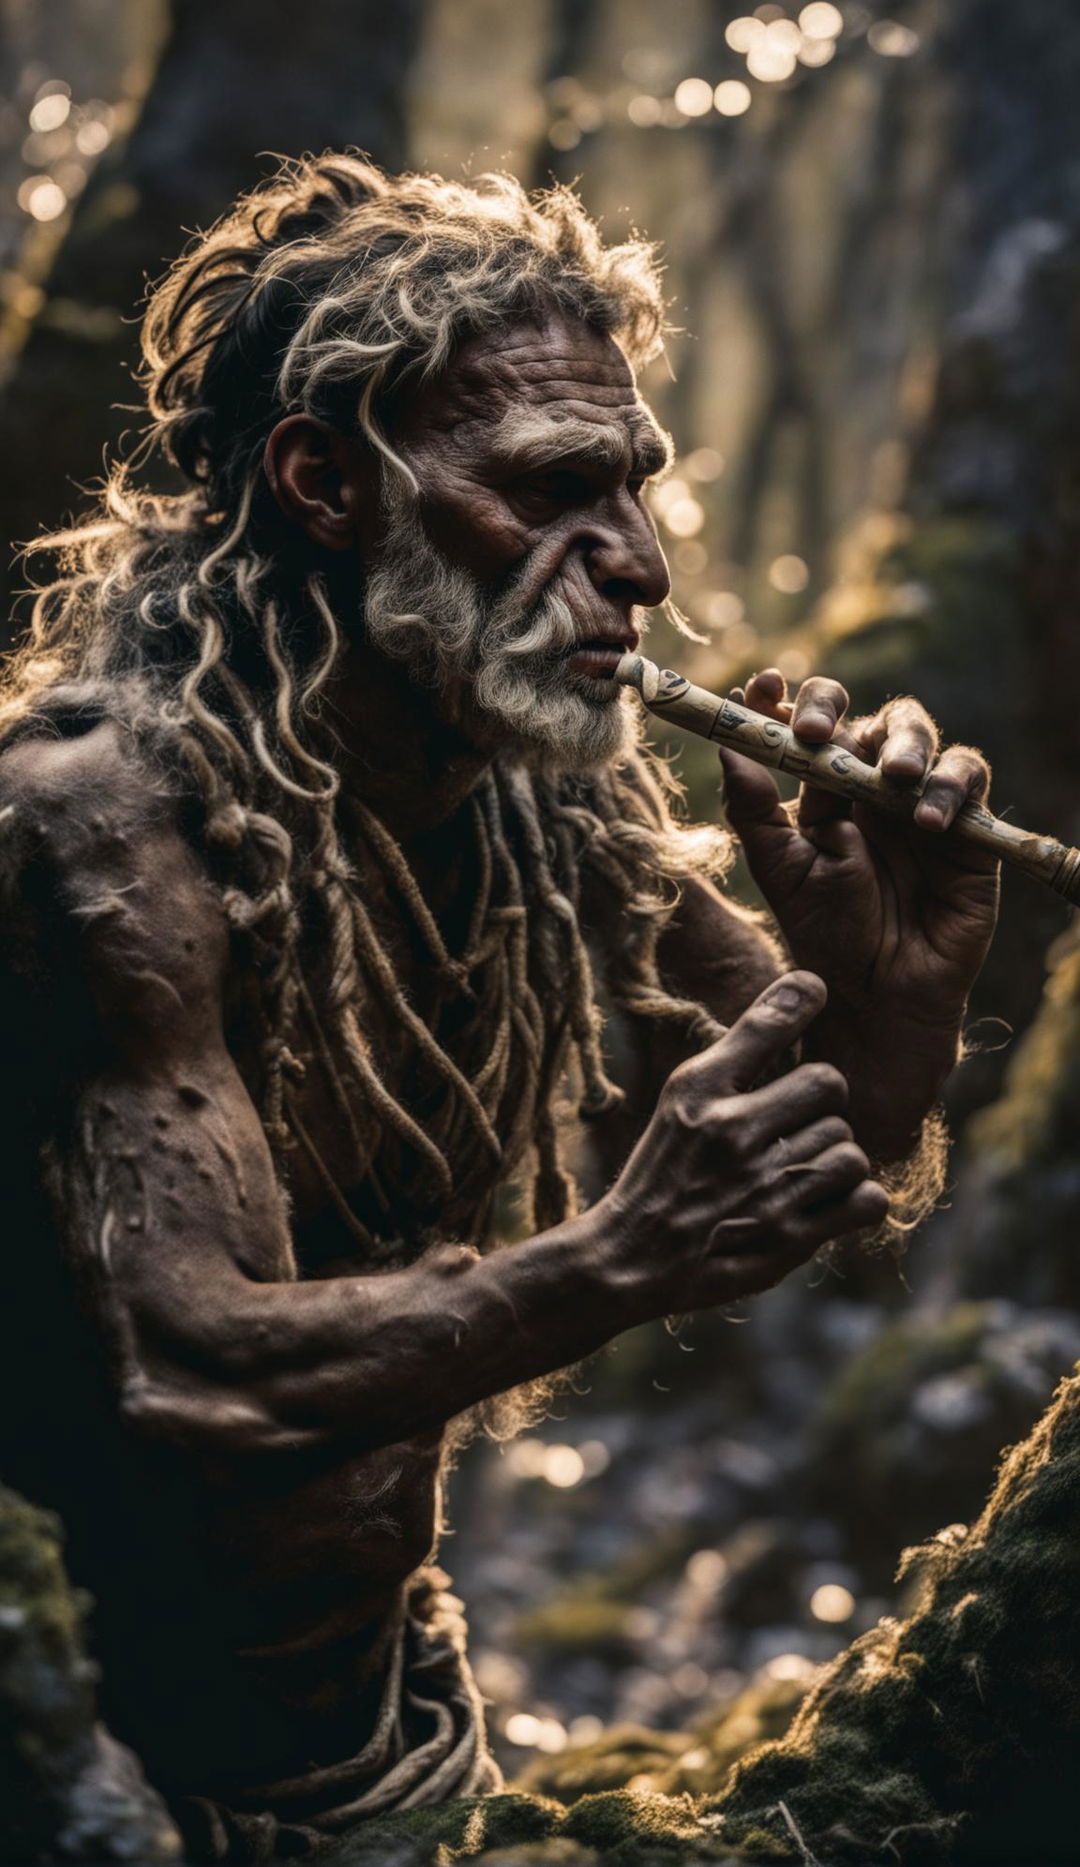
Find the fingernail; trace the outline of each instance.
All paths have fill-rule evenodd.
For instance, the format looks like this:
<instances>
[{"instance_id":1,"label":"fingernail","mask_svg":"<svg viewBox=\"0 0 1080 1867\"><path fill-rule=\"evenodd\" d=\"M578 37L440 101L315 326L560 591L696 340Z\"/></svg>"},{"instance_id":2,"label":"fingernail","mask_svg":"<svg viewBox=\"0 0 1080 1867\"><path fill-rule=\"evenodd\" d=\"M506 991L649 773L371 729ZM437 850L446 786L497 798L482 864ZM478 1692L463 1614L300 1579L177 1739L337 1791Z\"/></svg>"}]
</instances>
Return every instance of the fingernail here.
<instances>
[{"instance_id":1,"label":"fingernail","mask_svg":"<svg viewBox=\"0 0 1080 1867\"><path fill-rule=\"evenodd\" d=\"M800 989L787 981L781 980L770 989L769 1001L779 1010L786 1013L794 1013L803 1006L804 996Z\"/></svg>"},{"instance_id":2,"label":"fingernail","mask_svg":"<svg viewBox=\"0 0 1080 1867\"><path fill-rule=\"evenodd\" d=\"M944 827L946 821L945 814L940 807L932 803L924 803L919 805L916 815L919 823L928 827Z\"/></svg>"}]
</instances>

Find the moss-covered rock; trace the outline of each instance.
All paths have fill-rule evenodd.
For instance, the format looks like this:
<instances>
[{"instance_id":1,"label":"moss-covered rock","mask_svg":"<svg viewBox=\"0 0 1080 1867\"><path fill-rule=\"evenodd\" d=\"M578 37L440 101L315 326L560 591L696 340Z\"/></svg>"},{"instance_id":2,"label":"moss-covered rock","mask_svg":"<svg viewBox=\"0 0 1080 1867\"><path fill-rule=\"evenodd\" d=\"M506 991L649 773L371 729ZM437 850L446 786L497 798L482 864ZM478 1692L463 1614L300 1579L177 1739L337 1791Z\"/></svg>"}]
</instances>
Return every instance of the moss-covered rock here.
<instances>
[{"instance_id":1,"label":"moss-covered rock","mask_svg":"<svg viewBox=\"0 0 1080 1867\"><path fill-rule=\"evenodd\" d=\"M712 1804L727 1843L737 1849L770 1835L778 1848L797 1830L802 1845L826 1862L1062 1862L1076 1858L1074 1782L1080 1755L1080 1376L1069 1377L1032 1435L1006 1458L988 1505L969 1531L944 1534L908 1557L907 1571L919 1580L920 1603L907 1622L883 1621L826 1669L785 1738L758 1751L738 1766L730 1792Z\"/></svg>"},{"instance_id":2,"label":"moss-covered rock","mask_svg":"<svg viewBox=\"0 0 1080 1867\"><path fill-rule=\"evenodd\" d=\"M844 1527L851 1551L877 1584L885 1584L895 1567L896 1553L905 1541L924 1538L944 1521L969 1518L980 1508L1002 1446L1026 1434L1063 1373L1080 1355L1080 1321L1062 1310L1033 1314L1001 1301L968 1301L940 1311L921 1311L889 1326L843 1370L825 1396L807 1478L812 1498Z\"/></svg>"},{"instance_id":3,"label":"moss-covered rock","mask_svg":"<svg viewBox=\"0 0 1080 1867\"><path fill-rule=\"evenodd\" d=\"M641 1601L642 1591L658 1580L675 1578L693 1547L693 1532L683 1526L650 1539L622 1560L604 1569L581 1576L556 1595L519 1617L514 1630L515 1638L524 1648L541 1647L547 1652L604 1651L619 1654L634 1645L633 1614Z\"/></svg>"},{"instance_id":4,"label":"moss-covered rock","mask_svg":"<svg viewBox=\"0 0 1080 1867\"><path fill-rule=\"evenodd\" d=\"M61 1532L56 1518L0 1487L0 1859L22 1863L39 1859L168 1861L179 1858L180 1841L160 1800L148 1785L135 1758L96 1723L94 1685L96 1673L85 1652L81 1630L88 1603L68 1583L61 1558Z\"/></svg>"}]
</instances>

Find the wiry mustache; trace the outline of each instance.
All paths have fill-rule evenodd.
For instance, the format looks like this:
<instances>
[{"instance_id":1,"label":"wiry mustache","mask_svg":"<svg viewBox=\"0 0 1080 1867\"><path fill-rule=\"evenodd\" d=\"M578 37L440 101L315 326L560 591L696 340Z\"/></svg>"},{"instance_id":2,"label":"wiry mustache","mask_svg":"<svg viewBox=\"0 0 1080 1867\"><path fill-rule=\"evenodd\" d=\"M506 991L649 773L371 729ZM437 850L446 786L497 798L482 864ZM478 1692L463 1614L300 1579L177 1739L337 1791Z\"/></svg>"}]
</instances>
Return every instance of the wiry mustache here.
<instances>
[{"instance_id":1,"label":"wiry mustache","mask_svg":"<svg viewBox=\"0 0 1080 1867\"><path fill-rule=\"evenodd\" d=\"M530 613L524 633L508 637L508 630L494 618L488 632L489 638L485 645L489 652L498 652L509 657L520 658L558 654L573 646L577 638L573 617L568 602L550 588L543 592Z\"/></svg>"},{"instance_id":2,"label":"wiry mustache","mask_svg":"<svg viewBox=\"0 0 1080 1867\"><path fill-rule=\"evenodd\" d=\"M414 510L403 502L388 502L388 530L380 562L371 568L365 591L364 622L367 636L382 651L407 663L416 681L452 693L463 678L481 715L501 723L521 742L552 754L561 765L582 768L615 756L624 740L628 715L621 692L602 705L573 688L566 676L565 657L580 639L573 612L592 598L583 572L559 572L537 592L524 573L494 599L463 569L449 563L433 546Z\"/></svg>"}]
</instances>

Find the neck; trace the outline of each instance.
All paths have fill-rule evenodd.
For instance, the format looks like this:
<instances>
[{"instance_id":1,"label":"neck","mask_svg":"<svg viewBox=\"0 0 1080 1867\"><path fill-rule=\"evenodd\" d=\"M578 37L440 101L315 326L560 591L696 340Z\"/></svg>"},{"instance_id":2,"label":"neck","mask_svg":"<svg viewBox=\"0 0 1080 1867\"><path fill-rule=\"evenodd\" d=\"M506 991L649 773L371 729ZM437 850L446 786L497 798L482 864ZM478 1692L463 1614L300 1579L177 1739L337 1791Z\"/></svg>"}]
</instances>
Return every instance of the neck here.
<instances>
[{"instance_id":1,"label":"neck","mask_svg":"<svg viewBox=\"0 0 1080 1867\"><path fill-rule=\"evenodd\" d=\"M404 667L363 642L351 643L324 693L330 724L340 743L345 789L373 810L400 841L407 842L430 832L453 816L491 763L492 752L480 749L447 716L438 694L412 680Z\"/></svg>"}]
</instances>

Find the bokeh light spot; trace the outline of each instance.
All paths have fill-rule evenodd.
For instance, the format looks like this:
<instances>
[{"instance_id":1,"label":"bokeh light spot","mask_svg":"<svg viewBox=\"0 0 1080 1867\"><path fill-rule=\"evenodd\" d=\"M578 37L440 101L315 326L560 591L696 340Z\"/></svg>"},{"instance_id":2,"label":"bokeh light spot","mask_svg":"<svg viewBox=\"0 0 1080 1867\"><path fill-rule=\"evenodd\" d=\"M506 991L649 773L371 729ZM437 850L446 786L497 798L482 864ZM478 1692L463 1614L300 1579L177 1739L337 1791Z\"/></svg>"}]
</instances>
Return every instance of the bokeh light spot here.
<instances>
[{"instance_id":1,"label":"bokeh light spot","mask_svg":"<svg viewBox=\"0 0 1080 1867\"><path fill-rule=\"evenodd\" d=\"M893 20L881 20L870 26L867 36L868 42L874 52L884 57L903 58L909 57L919 50L920 42L919 35L909 27Z\"/></svg>"},{"instance_id":2,"label":"bokeh light spot","mask_svg":"<svg viewBox=\"0 0 1080 1867\"><path fill-rule=\"evenodd\" d=\"M674 95L675 104L682 114L691 118L705 116L713 107L713 86L705 80L697 77L689 77L682 80L676 88Z\"/></svg>"},{"instance_id":3,"label":"bokeh light spot","mask_svg":"<svg viewBox=\"0 0 1080 1867\"><path fill-rule=\"evenodd\" d=\"M796 595L805 590L809 582L809 570L805 560L794 554L783 554L774 560L768 569L768 581L779 592L786 595Z\"/></svg>"},{"instance_id":4,"label":"bokeh light spot","mask_svg":"<svg viewBox=\"0 0 1080 1867\"><path fill-rule=\"evenodd\" d=\"M69 96L62 92L53 92L39 98L32 107L29 114L29 123L32 130L39 133L46 133L58 128L66 122L71 110L71 101Z\"/></svg>"},{"instance_id":5,"label":"bokeh light spot","mask_svg":"<svg viewBox=\"0 0 1080 1867\"><path fill-rule=\"evenodd\" d=\"M47 222L55 219L63 213L68 201L61 187L50 178L38 176L23 183L18 192L17 205L39 222Z\"/></svg>"},{"instance_id":6,"label":"bokeh light spot","mask_svg":"<svg viewBox=\"0 0 1080 1867\"><path fill-rule=\"evenodd\" d=\"M718 113L726 117L736 117L744 114L750 107L752 100L751 90L743 81L730 79L718 84L713 95L714 106Z\"/></svg>"},{"instance_id":7,"label":"bokeh light spot","mask_svg":"<svg viewBox=\"0 0 1080 1867\"><path fill-rule=\"evenodd\" d=\"M693 1587L709 1592L720 1586L726 1578L729 1566L721 1551L706 1548L696 1551L687 1562L685 1572L687 1580Z\"/></svg>"},{"instance_id":8,"label":"bokeh light spot","mask_svg":"<svg viewBox=\"0 0 1080 1867\"><path fill-rule=\"evenodd\" d=\"M747 55L747 68L750 75L765 83L778 83L790 78L796 68L796 53L778 44L771 43L767 35L752 46Z\"/></svg>"},{"instance_id":9,"label":"bokeh light spot","mask_svg":"<svg viewBox=\"0 0 1080 1867\"><path fill-rule=\"evenodd\" d=\"M670 533L675 537L681 539L693 538L703 528L705 521L705 511L697 500L691 497L685 497L673 501L666 505L663 512L663 522Z\"/></svg>"},{"instance_id":10,"label":"bokeh light spot","mask_svg":"<svg viewBox=\"0 0 1080 1867\"><path fill-rule=\"evenodd\" d=\"M627 113L633 123L639 127L650 127L656 125L661 121L663 110L660 99L650 94L644 93L631 99L627 106Z\"/></svg>"},{"instance_id":11,"label":"bokeh light spot","mask_svg":"<svg viewBox=\"0 0 1080 1867\"><path fill-rule=\"evenodd\" d=\"M690 478L699 482L711 482L717 480L723 472L726 463L723 455L713 447L704 446L692 450L683 463L686 471Z\"/></svg>"},{"instance_id":12,"label":"bokeh light spot","mask_svg":"<svg viewBox=\"0 0 1080 1867\"><path fill-rule=\"evenodd\" d=\"M579 1484L585 1475L585 1462L577 1448L567 1445L554 1445L547 1448L543 1469L543 1476L552 1487L569 1489Z\"/></svg>"},{"instance_id":13,"label":"bokeh light spot","mask_svg":"<svg viewBox=\"0 0 1080 1867\"><path fill-rule=\"evenodd\" d=\"M739 16L730 22L725 30L725 39L728 47L744 55L764 34L765 28L763 22L751 16Z\"/></svg>"},{"instance_id":14,"label":"bokeh light spot","mask_svg":"<svg viewBox=\"0 0 1080 1867\"><path fill-rule=\"evenodd\" d=\"M705 620L714 628L727 629L742 623L746 611L742 598L733 591L718 591L710 595L705 602L704 611Z\"/></svg>"},{"instance_id":15,"label":"bokeh light spot","mask_svg":"<svg viewBox=\"0 0 1080 1867\"><path fill-rule=\"evenodd\" d=\"M763 1671L766 1677L775 1681L804 1681L810 1679L817 1670L813 1662L803 1655L794 1653L785 1653L776 1656L764 1666Z\"/></svg>"},{"instance_id":16,"label":"bokeh light spot","mask_svg":"<svg viewBox=\"0 0 1080 1867\"><path fill-rule=\"evenodd\" d=\"M854 1596L848 1588L840 1584L826 1583L815 1589L810 1600L810 1611L815 1618L826 1623L838 1624L850 1619L856 1605Z\"/></svg>"},{"instance_id":17,"label":"bokeh light spot","mask_svg":"<svg viewBox=\"0 0 1080 1867\"><path fill-rule=\"evenodd\" d=\"M575 122L568 118L559 118L549 127L548 140L556 150L567 151L574 149L581 142L581 131Z\"/></svg>"},{"instance_id":18,"label":"bokeh light spot","mask_svg":"<svg viewBox=\"0 0 1080 1867\"><path fill-rule=\"evenodd\" d=\"M807 68L816 69L823 68L835 58L837 49L835 41L824 39L805 39L802 44L798 53L798 61Z\"/></svg>"},{"instance_id":19,"label":"bokeh light spot","mask_svg":"<svg viewBox=\"0 0 1080 1867\"><path fill-rule=\"evenodd\" d=\"M707 548L696 540L680 541L674 549L673 557L676 568L686 576L699 576L706 570L709 561Z\"/></svg>"},{"instance_id":20,"label":"bokeh light spot","mask_svg":"<svg viewBox=\"0 0 1080 1867\"><path fill-rule=\"evenodd\" d=\"M844 21L841 11L828 0L811 0L810 4L803 7L798 16L798 28L807 39L821 41L835 40L843 31Z\"/></svg>"},{"instance_id":21,"label":"bokeh light spot","mask_svg":"<svg viewBox=\"0 0 1080 1867\"><path fill-rule=\"evenodd\" d=\"M94 119L80 125L76 131L75 138L76 147L81 155L92 156L102 153L109 143L111 134L108 124L104 121Z\"/></svg>"}]
</instances>

